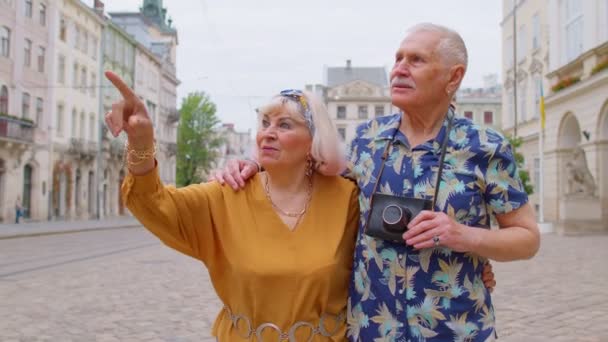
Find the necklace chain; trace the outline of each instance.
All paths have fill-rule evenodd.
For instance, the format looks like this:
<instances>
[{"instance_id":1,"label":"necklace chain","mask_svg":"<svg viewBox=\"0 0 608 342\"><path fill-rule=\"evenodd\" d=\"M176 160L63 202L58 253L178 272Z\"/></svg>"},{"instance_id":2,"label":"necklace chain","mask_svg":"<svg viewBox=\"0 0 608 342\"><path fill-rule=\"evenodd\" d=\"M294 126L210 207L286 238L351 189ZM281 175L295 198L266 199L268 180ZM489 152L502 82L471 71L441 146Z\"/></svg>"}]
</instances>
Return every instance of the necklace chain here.
<instances>
[{"instance_id":1,"label":"necklace chain","mask_svg":"<svg viewBox=\"0 0 608 342\"><path fill-rule=\"evenodd\" d=\"M290 217L295 217L300 218L307 210L311 199L312 193L312 175L309 179L309 186L307 192L307 196L306 203L300 212L289 212L285 211L275 204L271 197L269 185L269 179L267 174L265 177L265 185L264 185L266 196L270 202L273 208L280 212L283 215Z\"/></svg>"}]
</instances>

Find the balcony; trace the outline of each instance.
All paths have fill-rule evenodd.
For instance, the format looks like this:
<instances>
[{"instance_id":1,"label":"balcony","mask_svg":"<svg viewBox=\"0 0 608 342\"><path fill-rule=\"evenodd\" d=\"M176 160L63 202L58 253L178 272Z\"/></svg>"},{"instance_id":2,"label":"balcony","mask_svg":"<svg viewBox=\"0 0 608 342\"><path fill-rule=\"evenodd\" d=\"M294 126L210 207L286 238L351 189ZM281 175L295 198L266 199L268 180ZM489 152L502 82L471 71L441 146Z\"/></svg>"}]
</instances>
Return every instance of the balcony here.
<instances>
[{"instance_id":1,"label":"balcony","mask_svg":"<svg viewBox=\"0 0 608 342\"><path fill-rule=\"evenodd\" d=\"M172 109L168 111L167 118L167 124L171 125L179 121L180 117L180 114L178 110L176 109Z\"/></svg>"},{"instance_id":2,"label":"balcony","mask_svg":"<svg viewBox=\"0 0 608 342\"><path fill-rule=\"evenodd\" d=\"M558 97L564 96L561 93L568 93L572 91L562 91L568 88L575 89L579 89L585 86L593 86L593 84L598 82L606 77L606 63L608 63L608 41L583 53L572 61L548 73L547 76L551 86L552 94L560 93ZM580 82L581 86L577 86Z\"/></svg>"},{"instance_id":3,"label":"balcony","mask_svg":"<svg viewBox=\"0 0 608 342\"><path fill-rule=\"evenodd\" d=\"M68 153L72 155L77 159L88 161L93 160L97 153L97 143L90 141L85 141L84 139L76 138L71 138L69 146Z\"/></svg>"},{"instance_id":4,"label":"balcony","mask_svg":"<svg viewBox=\"0 0 608 342\"><path fill-rule=\"evenodd\" d=\"M34 131L34 125L31 121L11 116L0 114L0 140L6 140L15 142L28 144L33 143Z\"/></svg>"}]
</instances>

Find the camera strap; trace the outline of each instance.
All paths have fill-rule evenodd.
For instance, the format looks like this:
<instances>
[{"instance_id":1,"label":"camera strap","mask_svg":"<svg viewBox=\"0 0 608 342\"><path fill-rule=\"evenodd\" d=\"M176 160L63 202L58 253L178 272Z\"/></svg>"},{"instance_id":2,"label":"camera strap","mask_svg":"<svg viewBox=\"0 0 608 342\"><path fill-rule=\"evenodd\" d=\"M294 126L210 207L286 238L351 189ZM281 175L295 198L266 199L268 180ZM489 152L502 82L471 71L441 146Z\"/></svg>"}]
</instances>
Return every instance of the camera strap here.
<instances>
[{"instance_id":1,"label":"camera strap","mask_svg":"<svg viewBox=\"0 0 608 342\"><path fill-rule=\"evenodd\" d=\"M452 108L448 112L448 123L442 143L438 170L437 174L437 178L432 202L432 207L434 211L436 203L442 176L442 172L450 133L452 127L454 115ZM394 140L396 135L399 130L397 129L393 135L391 139L387 144L381 157L382 163L380 170L378 174L370 202L370 209L373 205L373 195L376 194L377 188L381 178L384 169L385 163L389 153L389 147L393 146ZM369 222L369 217L367 219Z\"/></svg>"}]
</instances>

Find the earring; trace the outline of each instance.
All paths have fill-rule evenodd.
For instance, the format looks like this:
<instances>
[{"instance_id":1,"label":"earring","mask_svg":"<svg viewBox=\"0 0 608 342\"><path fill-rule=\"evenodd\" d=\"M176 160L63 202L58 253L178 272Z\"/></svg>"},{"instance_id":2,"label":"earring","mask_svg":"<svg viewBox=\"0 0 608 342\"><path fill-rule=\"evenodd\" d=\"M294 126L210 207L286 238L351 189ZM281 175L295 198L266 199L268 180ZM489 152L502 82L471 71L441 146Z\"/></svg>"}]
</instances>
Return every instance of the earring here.
<instances>
[{"instance_id":1,"label":"earring","mask_svg":"<svg viewBox=\"0 0 608 342\"><path fill-rule=\"evenodd\" d=\"M307 162L306 169L305 173L307 177L311 177L313 173L314 169L314 163L313 159L309 153L307 156Z\"/></svg>"}]
</instances>

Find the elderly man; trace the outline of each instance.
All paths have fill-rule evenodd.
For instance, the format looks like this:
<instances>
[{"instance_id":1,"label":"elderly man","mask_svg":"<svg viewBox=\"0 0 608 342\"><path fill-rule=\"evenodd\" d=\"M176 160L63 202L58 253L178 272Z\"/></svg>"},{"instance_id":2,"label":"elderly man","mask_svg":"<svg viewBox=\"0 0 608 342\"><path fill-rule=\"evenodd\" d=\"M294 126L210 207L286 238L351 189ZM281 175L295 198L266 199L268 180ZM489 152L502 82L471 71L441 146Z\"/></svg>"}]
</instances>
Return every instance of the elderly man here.
<instances>
[{"instance_id":1,"label":"elderly man","mask_svg":"<svg viewBox=\"0 0 608 342\"><path fill-rule=\"evenodd\" d=\"M349 302L348 323L348 338L353 341L486 341L495 339L494 312L489 293L483 284L483 265L487 259L506 261L531 258L539 249L539 234L534 214L520 180L511 148L505 138L493 129L476 126L467 119L455 117L450 103L464 76L467 66L467 51L462 38L454 31L435 24L419 24L409 29L396 54L390 77L392 102L403 113L377 118L360 126L351 146L348 175L356 181L360 189L361 218L354 260ZM398 242L372 237L366 234L373 193L379 193L404 197L433 200L434 207L421 212L410 221L402 241ZM237 188L252 171L252 165L241 161L215 177ZM494 215L501 229L490 230L490 220ZM436 182L441 168L440 182Z\"/></svg>"}]
</instances>

